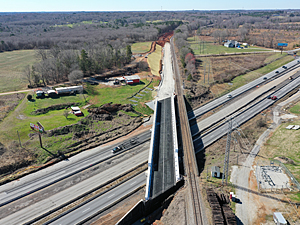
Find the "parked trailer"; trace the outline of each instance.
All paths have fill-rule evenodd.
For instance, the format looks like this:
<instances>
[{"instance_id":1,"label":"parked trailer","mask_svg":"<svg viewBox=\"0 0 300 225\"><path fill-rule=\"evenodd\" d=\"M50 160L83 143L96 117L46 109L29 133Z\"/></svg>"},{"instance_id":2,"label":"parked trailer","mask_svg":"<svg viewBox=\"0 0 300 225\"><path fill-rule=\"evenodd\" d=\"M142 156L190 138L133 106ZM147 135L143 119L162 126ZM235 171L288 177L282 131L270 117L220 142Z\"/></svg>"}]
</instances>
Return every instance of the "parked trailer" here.
<instances>
[{"instance_id":1,"label":"parked trailer","mask_svg":"<svg viewBox=\"0 0 300 225\"><path fill-rule=\"evenodd\" d=\"M287 225L287 222L283 216L280 212L274 212L273 214L273 218L276 225Z\"/></svg>"},{"instance_id":2,"label":"parked trailer","mask_svg":"<svg viewBox=\"0 0 300 225\"><path fill-rule=\"evenodd\" d=\"M79 93L83 91L83 86L81 85L79 86L63 87L59 88L55 88L55 89L58 95L59 94L69 94L73 92L75 93Z\"/></svg>"}]
</instances>

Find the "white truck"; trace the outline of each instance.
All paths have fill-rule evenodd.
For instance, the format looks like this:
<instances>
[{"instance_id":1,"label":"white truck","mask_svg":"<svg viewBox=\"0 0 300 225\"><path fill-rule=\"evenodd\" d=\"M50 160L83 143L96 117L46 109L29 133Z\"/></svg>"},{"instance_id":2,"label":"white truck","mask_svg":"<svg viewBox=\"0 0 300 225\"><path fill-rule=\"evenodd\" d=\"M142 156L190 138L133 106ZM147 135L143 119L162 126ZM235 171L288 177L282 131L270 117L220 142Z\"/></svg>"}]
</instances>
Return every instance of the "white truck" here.
<instances>
[{"instance_id":1,"label":"white truck","mask_svg":"<svg viewBox=\"0 0 300 225\"><path fill-rule=\"evenodd\" d=\"M280 212L274 212L273 214L273 218L276 225L287 225L287 222L283 216Z\"/></svg>"}]
</instances>

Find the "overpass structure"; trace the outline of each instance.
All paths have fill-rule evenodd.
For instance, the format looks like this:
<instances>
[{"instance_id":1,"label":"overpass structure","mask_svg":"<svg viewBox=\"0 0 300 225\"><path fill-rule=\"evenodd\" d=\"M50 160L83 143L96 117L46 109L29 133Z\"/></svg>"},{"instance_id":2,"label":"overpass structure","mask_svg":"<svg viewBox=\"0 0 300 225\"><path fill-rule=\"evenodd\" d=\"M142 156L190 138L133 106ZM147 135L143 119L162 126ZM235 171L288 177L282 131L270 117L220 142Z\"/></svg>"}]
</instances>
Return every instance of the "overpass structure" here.
<instances>
[{"instance_id":1,"label":"overpass structure","mask_svg":"<svg viewBox=\"0 0 300 225\"><path fill-rule=\"evenodd\" d=\"M155 102L155 110L151 138L148 165L148 173L146 187L145 199L149 200L154 198L165 192L169 189L175 186L180 179L178 156L178 146L174 97L174 83L172 66L169 55L170 53L170 45L167 43L164 48L164 60L163 81L160 85L159 90L158 97Z\"/></svg>"}]
</instances>

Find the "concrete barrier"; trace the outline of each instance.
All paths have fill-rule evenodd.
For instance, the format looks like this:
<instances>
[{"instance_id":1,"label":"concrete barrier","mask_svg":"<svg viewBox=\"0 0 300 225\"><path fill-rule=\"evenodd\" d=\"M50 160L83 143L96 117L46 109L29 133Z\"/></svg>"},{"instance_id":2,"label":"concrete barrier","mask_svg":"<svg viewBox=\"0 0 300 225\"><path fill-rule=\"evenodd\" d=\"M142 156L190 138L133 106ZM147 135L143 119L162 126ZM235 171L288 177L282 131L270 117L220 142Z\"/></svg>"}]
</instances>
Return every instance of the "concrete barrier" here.
<instances>
[{"instance_id":1,"label":"concrete barrier","mask_svg":"<svg viewBox=\"0 0 300 225\"><path fill-rule=\"evenodd\" d=\"M144 202L142 198L138 203L129 210L116 224L117 225L123 225L132 224L136 221L143 217L144 215L145 208L144 206Z\"/></svg>"},{"instance_id":2,"label":"concrete barrier","mask_svg":"<svg viewBox=\"0 0 300 225\"><path fill-rule=\"evenodd\" d=\"M158 105L158 101L156 98L155 105L154 115L152 131L151 136L150 148L148 162L148 172L146 184L146 188L145 199L148 201L151 195L152 182L152 178L153 168L152 170L153 162L153 152L155 147L154 143L155 141L155 137L157 122L157 113Z\"/></svg>"},{"instance_id":3,"label":"concrete barrier","mask_svg":"<svg viewBox=\"0 0 300 225\"><path fill-rule=\"evenodd\" d=\"M139 202L116 223L116 225L123 225L132 224L141 219L145 218L160 207L161 207L162 203L171 195L173 194L180 188L184 185L184 180L182 179L174 186L169 189L165 192L152 199L150 199L147 201L140 200Z\"/></svg>"},{"instance_id":4,"label":"concrete barrier","mask_svg":"<svg viewBox=\"0 0 300 225\"><path fill-rule=\"evenodd\" d=\"M173 136L174 154L174 165L176 181L177 182L181 179L179 171L179 165L178 152L178 148L177 131L176 120L175 109L175 105L174 100L175 102L175 97L173 94L171 98L171 102L172 120Z\"/></svg>"}]
</instances>

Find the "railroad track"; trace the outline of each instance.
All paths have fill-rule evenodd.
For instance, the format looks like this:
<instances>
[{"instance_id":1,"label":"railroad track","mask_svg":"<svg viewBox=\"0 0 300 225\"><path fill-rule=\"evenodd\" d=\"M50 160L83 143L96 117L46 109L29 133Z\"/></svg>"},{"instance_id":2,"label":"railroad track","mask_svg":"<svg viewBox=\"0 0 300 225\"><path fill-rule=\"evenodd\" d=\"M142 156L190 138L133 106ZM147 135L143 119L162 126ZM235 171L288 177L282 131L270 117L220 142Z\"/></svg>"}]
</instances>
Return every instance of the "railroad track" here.
<instances>
[{"instance_id":1,"label":"railroad track","mask_svg":"<svg viewBox=\"0 0 300 225\"><path fill-rule=\"evenodd\" d=\"M175 90L177 95L179 116L180 120L181 131L182 137L182 144L184 152L185 171L187 176L188 186L190 191L192 203L192 207L194 218L194 223L198 225L204 224L203 219L201 208L201 194L197 178L199 176L198 167L196 163L196 157L194 152L194 148L188 119L187 114L182 88L182 83L179 75L179 71L173 46L173 43L171 43L171 47L173 62L173 68L175 75Z\"/></svg>"}]
</instances>

